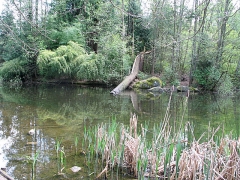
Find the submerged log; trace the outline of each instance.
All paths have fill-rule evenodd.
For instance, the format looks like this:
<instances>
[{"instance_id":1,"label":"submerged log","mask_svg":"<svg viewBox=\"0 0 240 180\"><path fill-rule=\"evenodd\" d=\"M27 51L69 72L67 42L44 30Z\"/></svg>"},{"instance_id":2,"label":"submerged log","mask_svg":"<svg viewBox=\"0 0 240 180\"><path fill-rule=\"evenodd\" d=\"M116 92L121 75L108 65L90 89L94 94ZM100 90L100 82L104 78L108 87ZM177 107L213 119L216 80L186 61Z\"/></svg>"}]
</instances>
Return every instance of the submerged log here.
<instances>
[{"instance_id":1,"label":"submerged log","mask_svg":"<svg viewBox=\"0 0 240 180\"><path fill-rule=\"evenodd\" d=\"M10 177L4 170L0 169L0 180L14 180L14 178Z\"/></svg>"},{"instance_id":2,"label":"submerged log","mask_svg":"<svg viewBox=\"0 0 240 180\"><path fill-rule=\"evenodd\" d=\"M124 90L130 85L132 81L134 81L139 71L139 66L140 62L142 62L144 55L144 54L149 53L150 53L150 51L148 52L142 52L138 55L136 56L130 75L126 76L124 80L115 88L110 92L110 93L115 95L120 93L120 92Z\"/></svg>"}]
</instances>

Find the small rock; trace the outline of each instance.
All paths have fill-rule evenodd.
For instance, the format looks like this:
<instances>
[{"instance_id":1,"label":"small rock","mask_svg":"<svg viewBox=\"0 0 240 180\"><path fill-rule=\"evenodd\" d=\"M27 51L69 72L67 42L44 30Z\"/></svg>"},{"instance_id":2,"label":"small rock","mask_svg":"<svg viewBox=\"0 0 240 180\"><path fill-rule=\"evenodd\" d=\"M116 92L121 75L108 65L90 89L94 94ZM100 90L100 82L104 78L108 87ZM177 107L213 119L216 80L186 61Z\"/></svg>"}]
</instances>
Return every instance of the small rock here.
<instances>
[{"instance_id":1,"label":"small rock","mask_svg":"<svg viewBox=\"0 0 240 180\"><path fill-rule=\"evenodd\" d=\"M177 86L177 91L180 92L187 92L189 89L189 87L187 86Z\"/></svg>"},{"instance_id":2,"label":"small rock","mask_svg":"<svg viewBox=\"0 0 240 180\"><path fill-rule=\"evenodd\" d=\"M194 92L198 92L199 90L197 88L185 86L177 86L177 91L180 92L185 92L189 91Z\"/></svg>"},{"instance_id":3,"label":"small rock","mask_svg":"<svg viewBox=\"0 0 240 180\"><path fill-rule=\"evenodd\" d=\"M164 92L164 89L159 86L155 87L148 89L148 91L153 92L159 92L160 93Z\"/></svg>"},{"instance_id":4,"label":"small rock","mask_svg":"<svg viewBox=\"0 0 240 180\"><path fill-rule=\"evenodd\" d=\"M30 131L29 129L28 135L34 135L35 133L35 129L31 129Z\"/></svg>"},{"instance_id":5,"label":"small rock","mask_svg":"<svg viewBox=\"0 0 240 180\"><path fill-rule=\"evenodd\" d=\"M80 171L81 169L81 167L75 166L74 166L69 169L73 170L71 171L75 173L76 172Z\"/></svg>"}]
</instances>

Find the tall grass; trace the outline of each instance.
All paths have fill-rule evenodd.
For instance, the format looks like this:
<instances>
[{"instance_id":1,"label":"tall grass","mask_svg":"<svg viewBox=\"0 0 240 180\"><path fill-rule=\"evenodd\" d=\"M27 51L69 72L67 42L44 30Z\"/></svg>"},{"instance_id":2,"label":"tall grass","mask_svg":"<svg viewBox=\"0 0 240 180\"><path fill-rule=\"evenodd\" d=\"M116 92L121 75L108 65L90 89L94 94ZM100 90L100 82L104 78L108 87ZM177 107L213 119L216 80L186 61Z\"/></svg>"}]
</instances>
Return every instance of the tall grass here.
<instances>
[{"instance_id":1,"label":"tall grass","mask_svg":"<svg viewBox=\"0 0 240 180\"><path fill-rule=\"evenodd\" d=\"M57 139L56 138L56 143L55 148L56 152L57 166L57 174L55 175L66 175L63 172L64 168L65 170L66 160L66 156L64 148L64 146L62 146L62 141Z\"/></svg>"},{"instance_id":2,"label":"tall grass","mask_svg":"<svg viewBox=\"0 0 240 180\"><path fill-rule=\"evenodd\" d=\"M74 139L75 151L75 155L77 155L78 148L79 138L76 134Z\"/></svg>"},{"instance_id":3,"label":"tall grass","mask_svg":"<svg viewBox=\"0 0 240 180\"><path fill-rule=\"evenodd\" d=\"M152 131L148 130L148 124L141 125L140 132L137 131L138 119L136 115L132 114L130 118L129 128L117 122L115 118L107 124L101 124L93 128L85 129L84 135L86 150L89 156L87 161L92 162L93 158L101 159L101 166L103 170L97 175L97 179L102 176L107 177L109 172L116 168L118 173L120 169L126 168L128 172L139 179L146 178L172 179L219 179L217 180L225 179L229 180L240 179L240 160L239 155L240 141L229 137L219 137L215 135L219 128L207 134L208 137L206 142L200 141L204 135L199 139L195 140L193 127L188 122L186 125L182 124L179 128L172 127L169 123L170 116L169 113L171 99L171 95L164 119L160 124L154 126ZM185 131L188 131L192 136L184 137Z\"/></svg>"},{"instance_id":4,"label":"tall grass","mask_svg":"<svg viewBox=\"0 0 240 180\"><path fill-rule=\"evenodd\" d=\"M32 180L35 180L35 176L36 172L35 173L36 162L38 161L39 153L41 152L37 151L36 153L32 154L32 156L26 156L27 161L31 163L32 167Z\"/></svg>"}]
</instances>

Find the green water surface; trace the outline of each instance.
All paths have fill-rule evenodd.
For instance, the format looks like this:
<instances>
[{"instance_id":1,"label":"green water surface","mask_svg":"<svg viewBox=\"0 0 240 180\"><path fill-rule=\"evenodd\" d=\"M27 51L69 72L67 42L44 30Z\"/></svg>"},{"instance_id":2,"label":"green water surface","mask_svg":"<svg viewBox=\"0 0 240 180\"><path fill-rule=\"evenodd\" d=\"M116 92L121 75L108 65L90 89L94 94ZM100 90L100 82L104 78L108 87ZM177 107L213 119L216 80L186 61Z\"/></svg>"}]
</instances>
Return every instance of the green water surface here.
<instances>
[{"instance_id":1,"label":"green water surface","mask_svg":"<svg viewBox=\"0 0 240 180\"><path fill-rule=\"evenodd\" d=\"M112 89L96 87L88 87L68 85L47 85L43 86L26 87L18 89L11 89L4 87L0 87L0 168L4 167L9 175L20 180L27 179L33 179L34 173L35 179L94 179L101 170L101 167L88 168L86 164L84 155L80 153L82 146L84 128L84 124L88 127L92 127L103 122L108 124L113 117L120 123L128 126L131 113L136 113L138 117L138 124L148 124L150 130L155 124L159 124L164 118L169 101L170 94L167 93L154 95L150 94L146 95L145 92L124 91L121 95L114 96L109 93ZM236 95L229 97L221 97L215 94L190 94L186 105L186 93L173 93L170 111L170 124L176 127L183 123L189 122L194 128L194 133L196 138L200 137L202 133L207 132L210 126L211 131L219 126L224 128L224 132L228 134L232 133L234 137L239 137L240 125L240 95ZM65 158L65 163L61 166L57 158L56 149L56 142L61 140L61 147L64 146ZM33 173L31 163L27 161L27 157L33 157L35 153L39 153L35 168ZM82 168L79 172L74 173L69 169L73 166L78 166ZM118 176L118 179L130 179L126 172ZM76 136L80 139L77 148L77 153L74 141ZM35 134L31 136L27 134L30 129L35 129ZM116 179L115 175L110 174L109 179ZM57 175L61 169L64 174Z\"/></svg>"}]
</instances>

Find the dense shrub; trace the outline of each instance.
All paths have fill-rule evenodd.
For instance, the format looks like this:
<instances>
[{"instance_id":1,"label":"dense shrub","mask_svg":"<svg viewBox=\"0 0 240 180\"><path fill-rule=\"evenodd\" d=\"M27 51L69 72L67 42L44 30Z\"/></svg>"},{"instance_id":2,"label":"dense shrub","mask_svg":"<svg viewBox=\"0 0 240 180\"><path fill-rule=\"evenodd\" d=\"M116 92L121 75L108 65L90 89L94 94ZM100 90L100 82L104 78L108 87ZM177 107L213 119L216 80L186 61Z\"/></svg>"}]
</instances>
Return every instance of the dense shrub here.
<instances>
[{"instance_id":1,"label":"dense shrub","mask_svg":"<svg viewBox=\"0 0 240 180\"><path fill-rule=\"evenodd\" d=\"M217 89L218 93L222 95L232 95L233 93L234 85L233 85L231 77L227 74L223 77L223 78L219 84L220 84Z\"/></svg>"},{"instance_id":2,"label":"dense shrub","mask_svg":"<svg viewBox=\"0 0 240 180\"><path fill-rule=\"evenodd\" d=\"M133 63L128 53L129 49L126 48L126 41L122 40L120 36L117 33L116 35L112 35L106 36L101 39L100 40L99 47L100 45L99 52L99 57L103 63L104 61L104 73L103 73L105 82L106 81L117 81L122 79L125 75L129 74L131 67L131 63Z\"/></svg>"},{"instance_id":3,"label":"dense shrub","mask_svg":"<svg viewBox=\"0 0 240 180\"><path fill-rule=\"evenodd\" d=\"M102 61L98 59L96 53L87 54L80 44L71 41L66 45L61 46L54 51L48 50L42 50L39 55L37 61L40 76L48 79L53 78L59 78L83 80L94 80L102 78L102 73L103 65Z\"/></svg>"},{"instance_id":4,"label":"dense shrub","mask_svg":"<svg viewBox=\"0 0 240 180\"><path fill-rule=\"evenodd\" d=\"M9 82L17 79L23 81L27 79L29 75L28 69L29 65L28 67L29 64L27 60L19 58L16 58L16 59L4 62L1 67L0 70L0 76L2 77L3 81Z\"/></svg>"},{"instance_id":5,"label":"dense shrub","mask_svg":"<svg viewBox=\"0 0 240 180\"><path fill-rule=\"evenodd\" d=\"M214 87L219 80L221 75L221 74L218 68L214 66L213 66L212 62L208 61L200 61L197 63L197 67L193 75L194 75L194 78L198 86L202 88L204 90L213 90Z\"/></svg>"}]
</instances>

